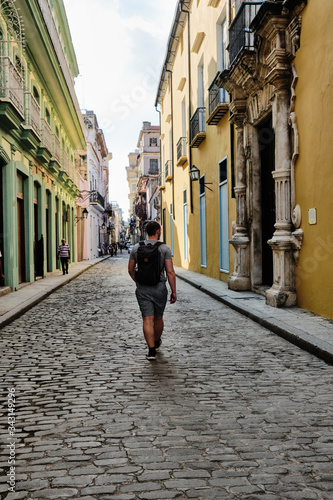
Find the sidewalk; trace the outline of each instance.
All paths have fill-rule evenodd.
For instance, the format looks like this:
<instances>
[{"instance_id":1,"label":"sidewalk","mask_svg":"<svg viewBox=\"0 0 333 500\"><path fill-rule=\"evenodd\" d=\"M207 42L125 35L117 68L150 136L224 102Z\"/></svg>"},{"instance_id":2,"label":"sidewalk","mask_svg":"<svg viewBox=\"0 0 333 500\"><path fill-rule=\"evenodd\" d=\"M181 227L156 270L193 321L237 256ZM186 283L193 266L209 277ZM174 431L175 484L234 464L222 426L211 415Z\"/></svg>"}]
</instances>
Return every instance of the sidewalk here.
<instances>
[{"instance_id":1,"label":"sidewalk","mask_svg":"<svg viewBox=\"0 0 333 500\"><path fill-rule=\"evenodd\" d=\"M23 284L17 291L8 293L8 289L1 289L2 293L0 296L0 329L24 313L42 300L56 290L72 280L84 272L91 267L97 264L101 261L111 256L104 256L90 261L83 261L69 266L69 274L64 276L60 270L52 273L48 273L46 278L42 279L37 279L35 282Z\"/></svg>"},{"instance_id":2,"label":"sidewalk","mask_svg":"<svg viewBox=\"0 0 333 500\"><path fill-rule=\"evenodd\" d=\"M333 365L333 321L314 314L298 307L288 308L274 308L265 304L265 299L263 296L250 291L240 292L233 291L228 289L227 283L193 272L175 266L176 276L181 279L228 306L244 315L294 344L311 353Z\"/></svg>"}]
</instances>

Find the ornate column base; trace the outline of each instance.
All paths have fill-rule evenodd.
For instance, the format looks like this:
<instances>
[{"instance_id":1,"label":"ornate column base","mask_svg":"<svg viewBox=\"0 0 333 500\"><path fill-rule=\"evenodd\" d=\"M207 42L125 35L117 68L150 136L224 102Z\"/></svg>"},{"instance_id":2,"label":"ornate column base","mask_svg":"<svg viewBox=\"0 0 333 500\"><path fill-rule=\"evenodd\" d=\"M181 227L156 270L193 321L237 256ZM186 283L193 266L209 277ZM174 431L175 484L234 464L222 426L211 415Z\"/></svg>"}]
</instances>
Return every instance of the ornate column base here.
<instances>
[{"instance_id":1,"label":"ornate column base","mask_svg":"<svg viewBox=\"0 0 333 500\"><path fill-rule=\"evenodd\" d=\"M247 290L251 290L251 282L249 274L249 245L250 241L248 237L243 235L240 235L236 233L233 239L229 241L233 246L235 250L234 259L235 259L234 268L234 273L229 277L228 282L228 288L236 291Z\"/></svg>"},{"instance_id":2,"label":"ornate column base","mask_svg":"<svg viewBox=\"0 0 333 500\"><path fill-rule=\"evenodd\" d=\"M266 304L275 307L288 307L297 305L296 291L294 285L294 271L293 244L291 235L275 239L274 238L268 242L272 248L273 254L273 268L274 282L271 288L266 293Z\"/></svg>"}]
</instances>

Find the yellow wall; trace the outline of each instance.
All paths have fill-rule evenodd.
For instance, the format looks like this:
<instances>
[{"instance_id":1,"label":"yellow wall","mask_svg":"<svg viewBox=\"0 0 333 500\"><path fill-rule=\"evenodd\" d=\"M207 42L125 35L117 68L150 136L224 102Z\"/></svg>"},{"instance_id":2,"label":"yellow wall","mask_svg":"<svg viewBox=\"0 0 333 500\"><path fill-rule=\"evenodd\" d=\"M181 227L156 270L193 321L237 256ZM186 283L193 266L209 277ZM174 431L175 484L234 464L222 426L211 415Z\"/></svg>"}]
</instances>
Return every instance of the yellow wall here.
<instances>
[{"instance_id":1,"label":"yellow wall","mask_svg":"<svg viewBox=\"0 0 333 500\"><path fill-rule=\"evenodd\" d=\"M183 136L182 123L182 102L185 97L186 105L186 133L188 141L187 155L189 159L189 86L188 63L188 26L186 22L182 37L177 49L172 72L173 86L174 167L174 221L173 226L174 248L174 261L176 265L226 281L229 275L220 271L219 199L219 162L227 156L228 162L229 213L229 236L231 240L232 222L236 217L235 201L231 196L231 173L229 112L224 116L217 125L206 125L206 138L198 148L192 148L192 163L200 169L200 175L205 174L205 181L213 191L206 190L207 261L207 268L201 267L200 262L199 182L193 182L193 214L191 214L189 163L177 168L177 141ZM217 32L222 20L226 16L227 0L221 0L217 8L208 7L206 2L192 2L190 22L190 48L192 49L197 33L204 32L205 36L198 53L191 52L191 116L198 107L198 65L202 60L204 64L204 77L206 121L208 117L208 88L217 72L217 49L218 45ZM171 100L170 85L168 85L162 103L161 127L162 147L165 151L164 163L170 158L169 149L169 132L172 122L168 123L166 119L171 112ZM166 181L163 193L162 209L166 208L166 224L167 244L171 245L170 234L170 203L172 203L172 183ZM188 260L184 261L183 198L183 190L187 188L188 236ZM233 270L233 248L229 247L229 269L231 275ZM182 90L177 90L183 77L187 79Z\"/></svg>"},{"instance_id":2,"label":"yellow wall","mask_svg":"<svg viewBox=\"0 0 333 500\"><path fill-rule=\"evenodd\" d=\"M332 45L333 41L332 21L333 15L333 0L310 0L302 13L301 45L296 55L295 62L298 75L298 81L296 89L296 112L300 141L299 158L296 165L295 177L296 181L296 202L300 205L302 213L302 228L304 232L304 239L297 270L297 293L299 306L333 319L333 139L332 135L333 95L332 77L333 59ZM311 226L308 221L308 209L317 208L317 224Z\"/></svg>"}]
</instances>

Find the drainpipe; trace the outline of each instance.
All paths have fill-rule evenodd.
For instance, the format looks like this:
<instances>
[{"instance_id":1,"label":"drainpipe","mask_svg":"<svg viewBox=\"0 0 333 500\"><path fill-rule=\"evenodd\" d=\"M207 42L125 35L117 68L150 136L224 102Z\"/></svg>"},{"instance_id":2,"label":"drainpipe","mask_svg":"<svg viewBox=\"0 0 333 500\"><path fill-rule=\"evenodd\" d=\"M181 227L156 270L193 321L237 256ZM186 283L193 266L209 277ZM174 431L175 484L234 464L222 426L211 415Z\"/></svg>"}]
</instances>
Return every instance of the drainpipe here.
<instances>
[{"instance_id":1,"label":"drainpipe","mask_svg":"<svg viewBox=\"0 0 333 500\"><path fill-rule=\"evenodd\" d=\"M191 100L191 60L190 37L190 10L183 11L187 13L188 27L188 94L189 104L188 102L189 110L189 143L190 141L190 132L192 111ZM190 202L191 212L193 215L193 193L192 180L190 176ZM192 149L189 144L189 171L192 167Z\"/></svg>"},{"instance_id":2,"label":"drainpipe","mask_svg":"<svg viewBox=\"0 0 333 500\"><path fill-rule=\"evenodd\" d=\"M173 122L174 122L173 116L174 118L173 111L173 84L172 71L167 69L165 71L169 73L170 75L171 98L171 135L172 149L171 153L172 157L172 168L173 172L172 179L172 203L173 219L175 220L174 199L174 170L175 166L174 161L174 126Z\"/></svg>"},{"instance_id":3,"label":"drainpipe","mask_svg":"<svg viewBox=\"0 0 333 500\"><path fill-rule=\"evenodd\" d=\"M160 221L161 227L163 223L162 216L162 191L161 189L159 194L160 200ZM159 110L157 105L156 104L155 108L159 115L159 119L160 135L161 137L161 111ZM162 173L162 156L161 139L160 141L160 177Z\"/></svg>"}]
</instances>

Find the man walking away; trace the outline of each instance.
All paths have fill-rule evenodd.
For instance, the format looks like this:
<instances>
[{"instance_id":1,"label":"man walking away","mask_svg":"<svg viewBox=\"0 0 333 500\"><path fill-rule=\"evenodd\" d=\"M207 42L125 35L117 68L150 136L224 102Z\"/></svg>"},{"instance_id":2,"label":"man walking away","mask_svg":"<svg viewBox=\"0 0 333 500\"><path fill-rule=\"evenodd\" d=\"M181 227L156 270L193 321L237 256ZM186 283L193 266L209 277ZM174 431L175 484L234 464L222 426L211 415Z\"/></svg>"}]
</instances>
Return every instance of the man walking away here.
<instances>
[{"instance_id":1,"label":"man walking away","mask_svg":"<svg viewBox=\"0 0 333 500\"><path fill-rule=\"evenodd\" d=\"M149 349L146 358L149 360L155 360L156 356L156 350L158 350L162 342L161 338L164 326L163 315L167 300L167 293L166 280L167 278L171 289L171 293L170 304L175 303L177 299L176 290L176 278L173 266L171 251L168 246L159 241L161 234L161 227L159 223L155 221L151 221L147 223L145 230L147 231L148 239L137 244L133 248L130 254L128 266L128 270L129 274L137 286L136 291L136 295L142 316L143 320L143 331L145 339Z\"/></svg>"},{"instance_id":2,"label":"man walking away","mask_svg":"<svg viewBox=\"0 0 333 500\"><path fill-rule=\"evenodd\" d=\"M63 237L62 241L61 239L62 243L58 248L58 260L60 256L60 258L62 267L63 275L68 274L68 261L70 257L70 248L68 244L66 244L66 241Z\"/></svg>"}]
</instances>

